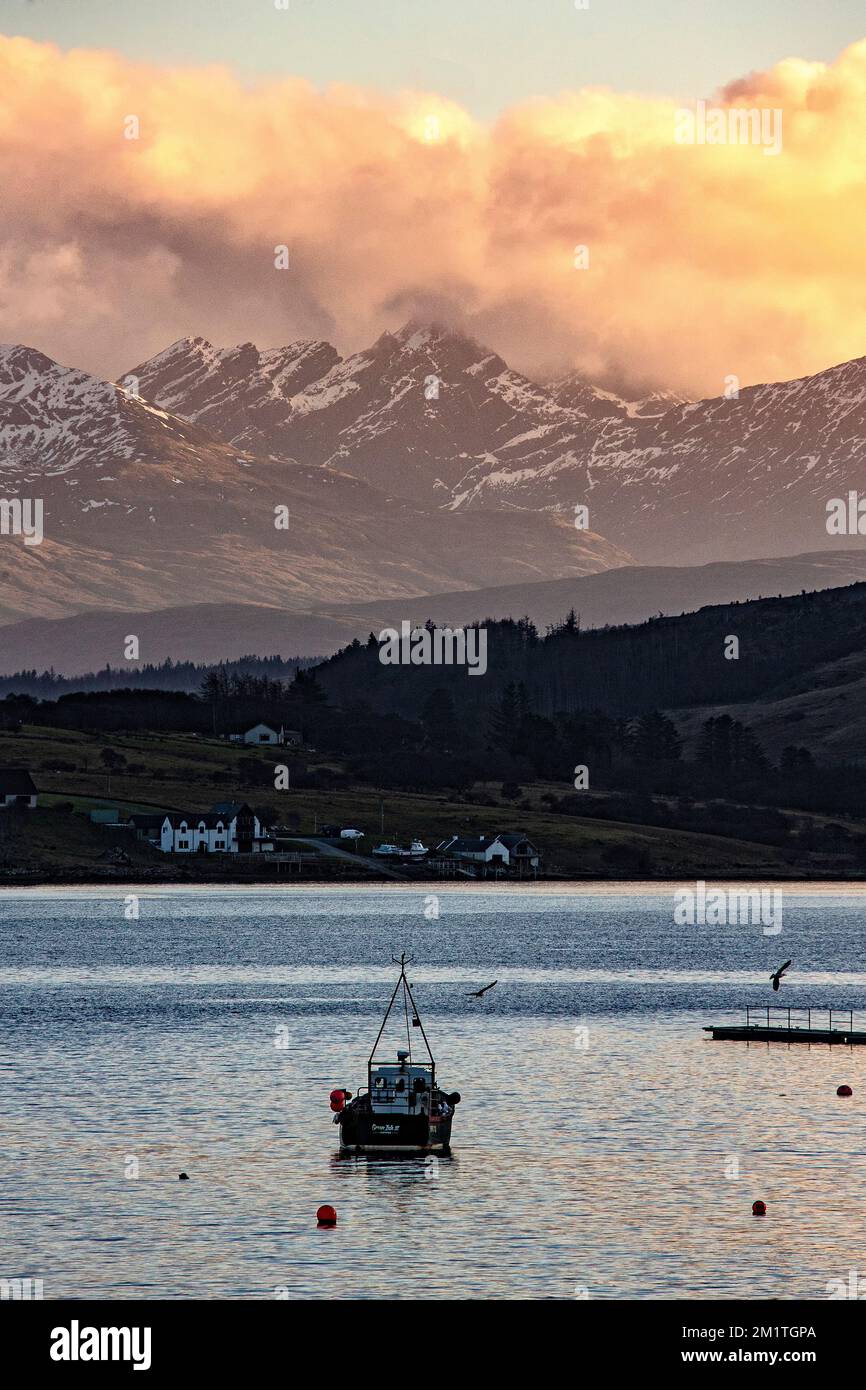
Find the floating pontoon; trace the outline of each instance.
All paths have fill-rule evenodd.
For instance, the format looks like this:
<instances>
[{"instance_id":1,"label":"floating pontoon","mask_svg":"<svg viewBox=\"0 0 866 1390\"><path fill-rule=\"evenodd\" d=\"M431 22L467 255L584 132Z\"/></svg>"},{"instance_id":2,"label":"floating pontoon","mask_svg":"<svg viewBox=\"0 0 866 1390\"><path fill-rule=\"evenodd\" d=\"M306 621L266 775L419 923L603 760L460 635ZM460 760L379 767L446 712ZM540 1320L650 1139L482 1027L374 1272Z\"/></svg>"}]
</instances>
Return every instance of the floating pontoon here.
<instances>
[{"instance_id":1,"label":"floating pontoon","mask_svg":"<svg viewBox=\"0 0 866 1390\"><path fill-rule=\"evenodd\" d=\"M706 1025L703 1031L709 1032L714 1040L731 1040L767 1042L775 1041L853 1045L866 1044L866 1030L855 1029L852 1010L798 1008L775 1006L748 1006L745 1010L746 1020L744 1024L720 1024Z\"/></svg>"}]
</instances>

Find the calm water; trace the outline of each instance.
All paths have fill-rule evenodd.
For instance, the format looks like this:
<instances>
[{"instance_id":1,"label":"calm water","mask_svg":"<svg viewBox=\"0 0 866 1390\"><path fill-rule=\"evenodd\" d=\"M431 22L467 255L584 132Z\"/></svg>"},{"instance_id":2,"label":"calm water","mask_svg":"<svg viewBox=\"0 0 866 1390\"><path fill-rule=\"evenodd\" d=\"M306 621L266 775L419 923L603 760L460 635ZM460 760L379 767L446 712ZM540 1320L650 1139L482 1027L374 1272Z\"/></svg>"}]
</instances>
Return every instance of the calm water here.
<instances>
[{"instance_id":1,"label":"calm water","mask_svg":"<svg viewBox=\"0 0 866 1390\"><path fill-rule=\"evenodd\" d=\"M866 1049L712 1043L700 1028L747 1003L773 1001L766 977L783 959L795 959L778 999L792 1005L866 1008L866 896L785 891L783 933L769 938L753 927L675 927L671 891L626 886L600 891L443 890L439 920L426 920L424 890L144 891L139 921L125 921L123 894L69 889L0 893L0 1277L42 1277L46 1298L273 1298L277 1289L299 1298L573 1298L582 1287L594 1298L826 1298L828 1281L866 1267ZM332 1086L358 1086L396 974L389 959L403 950L445 1088L461 1091L450 1161L341 1159L327 1098ZM314 1211L326 1200L340 1213L336 1230L317 1230ZM480 1002L465 994L496 977L500 983ZM766 1220L750 1216L756 1196L769 1204ZM853 1085L853 1100L836 1099L840 1082Z\"/></svg>"}]
</instances>

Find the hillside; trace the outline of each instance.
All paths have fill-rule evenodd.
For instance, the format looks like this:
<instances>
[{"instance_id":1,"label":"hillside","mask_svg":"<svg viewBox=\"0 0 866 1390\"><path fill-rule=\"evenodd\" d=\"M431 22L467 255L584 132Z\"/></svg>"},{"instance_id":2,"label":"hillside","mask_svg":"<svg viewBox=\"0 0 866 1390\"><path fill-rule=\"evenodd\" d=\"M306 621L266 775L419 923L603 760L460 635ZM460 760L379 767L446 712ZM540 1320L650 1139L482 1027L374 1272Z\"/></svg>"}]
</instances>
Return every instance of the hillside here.
<instances>
[{"instance_id":1,"label":"hillside","mask_svg":"<svg viewBox=\"0 0 866 1390\"><path fill-rule=\"evenodd\" d=\"M0 493L7 498L39 498L44 506L44 542L29 547L20 536L3 536L0 551L0 623L27 617L53 618L87 610L145 610L190 603L259 603L303 611L316 601L334 602L439 591L458 582L470 587L581 574L629 562L628 555L555 513L525 516L510 509L492 516L444 514L386 495L357 476L251 453L135 394L54 362L30 348L0 347Z\"/></svg>"},{"instance_id":2,"label":"hillside","mask_svg":"<svg viewBox=\"0 0 866 1390\"><path fill-rule=\"evenodd\" d=\"M651 567L625 566L572 578L436 593L418 597L335 604L311 601L307 610L229 602L174 606L150 612L111 609L55 619L30 619L5 626L0 652L0 674L33 669L71 675L117 667L125 633L139 635L143 661L221 661L251 653L330 655L353 640L404 620L454 625L526 615L542 631L573 608L583 629L644 622L661 614L674 616L710 605L772 595L789 595L866 581L866 549L829 551L795 557L689 566ZM134 670L140 663L123 661L124 668Z\"/></svg>"},{"instance_id":3,"label":"hillside","mask_svg":"<svg viewBox=\"0 0 866 1390\"><path fill-rule=\"evenodd\" d=\"M550 788L538 786L518 809L491 787L480 788L471 800L447 794L425 794L373 787L294 788L280 796L251 773L257 764L268 772L274 755L187 736L114 735L110 738L31 725L15 735L0 732L0 765L17 761L31 767L40 793L40 810L0 819L0 881L90 881L104 879L137 883L207 879L230 881L257 873L274 882L275 868L211 860L171 859L118 831L90 824L86 814L94 806L117 806L123 815L136 810L207 809L217 800L235 796L272 811L285 824L283 849L300 848L291 836L311 836L325 819L354 824L367 832L366 848L378 843L383 806L386 838L420 836L430 845L456 832L472 835L519 825L545 850L547 872L566 877L627 877L635 872L659 877L792 877L797 870L781 847L704 833L628 824L605 818L573 818L552 814L542 797ZM126 759L127 768L109 778L99 759L104 746ZM800 871L840 872L848 861L803 863ZM117 847L129 857L130 864L117 864ZM340 866L336 876L351 878L351 866ZM370 874L359 869L355 876L364 881ZM334 760L320 759L321 767L334 766Z\"/></svg>"},{"instance_id":4,"label":"hillside","mask_svg":"<svg viewBox=\"0 0 866 1390\"><path fill-rule=\"evenodd\" d=\"M336 702L367 699L377 707L409 718L437 686L445 688L464 718L475 718L509 682L523 682L532 707L541 714L602 710L611 717L630 717L649 710L777 700L833 682L835 664L858 655L866 646L866 583L789 597L713 606L678 617L654 618L641 625L586 632L570 619L542 639L530 625L508 621L486 624L488 674L482 679L469 677L464 666L382 665L377 644L355 646L334 657L317 670L323 687ZM726 659L727 638L739 640L738 658Z\"/></svg>"},{"instance_id":5,"label":"hillside","mask_svg":"<svg viewBox=\"0 0 866 1390\"><path fill-rule=\"evenodd\" d=\"M45 803L72 801L65 815L109 799L123 806L204 809L227 795L247 798L288 841L313 834L318 819L349 821L377 838L436 840L459 831L482 833L519 827L541 842L553 875L858 876L866 870L866 795L862 773L866 751L866 583L814 593L703 608L695 613L587 633L569 615L542 637L526 619L486 624L488 671L474 678L459 666L382 665L377 642L354 643L316 668L287 677L213 671L198 696L152 691L91 692L42 702L11 696L2 702L0 757L7 765L31 767ZM216 737L260 720L302 731L300 750L249 749ZM53 854L36 818L31 848L49 871ZM274 791L275 764L285 761L290 771L288 791ZM11 873L28 844L16 842L6 858ZM738 658L725 658L737 638Z\"/></svg>"},{"instance_id":6,"label":"hillside","mask_svg":"<svg viewBox=\"0 0 866 1390\"><path fill-rule=\"evenodd\" d=\"M793 743L806 745L822 761L866 763L866 653L849 652L835 660L817 663L808 673L785 683L765 700L746 700L738 704L703 704L690 709L676 711L677 724L689 747L693 745L702 724L707 718L730 714L748 724L771 756L778 757L783 748Z\"/></svg>"}]
</instances>

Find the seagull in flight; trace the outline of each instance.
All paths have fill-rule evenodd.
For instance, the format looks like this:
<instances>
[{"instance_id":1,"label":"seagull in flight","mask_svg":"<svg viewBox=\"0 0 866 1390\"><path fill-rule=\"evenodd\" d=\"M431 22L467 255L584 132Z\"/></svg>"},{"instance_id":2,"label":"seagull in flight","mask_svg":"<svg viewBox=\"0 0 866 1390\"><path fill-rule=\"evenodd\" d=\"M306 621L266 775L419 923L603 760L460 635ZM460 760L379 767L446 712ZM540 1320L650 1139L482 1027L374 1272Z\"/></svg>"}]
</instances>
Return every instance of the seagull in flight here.
<instances>
[{"instance_id":1,"label":"seagull in flight","mask_svg":"<svg viewBox=\"0 0 866 1390\"><path fill-rule=\"evenodd\" d=\"M789 960L782 965L769 977L772 982L774 992L778 991L782 977L793 962Z\"/></svg>"},{"instance_id":2,"label":"seagull in flight","mask_svg":"<svg viewBox=\"0 0 866 1390\"><path fill-rule=\"evenodd\" d=\"M475 992L470 992L466 997L480 998L498 982L495 979L494 981Z\"/></svg>"}]
</instances>

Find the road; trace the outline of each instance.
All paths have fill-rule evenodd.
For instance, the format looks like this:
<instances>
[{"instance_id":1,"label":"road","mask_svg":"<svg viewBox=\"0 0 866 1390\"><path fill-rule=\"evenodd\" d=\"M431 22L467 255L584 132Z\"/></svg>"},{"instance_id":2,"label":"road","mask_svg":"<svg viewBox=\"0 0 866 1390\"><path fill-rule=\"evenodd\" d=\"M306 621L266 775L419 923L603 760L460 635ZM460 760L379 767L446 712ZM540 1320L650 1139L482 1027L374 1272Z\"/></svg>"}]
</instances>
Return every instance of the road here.
<instances>
[{"instance_id":1,"label":"road","mask_svg":"<svg viewBox=\"0 0 866 1390\"><path fill-rule=\"evenodd\" d=\"M293 835L285 839L285 843L311 845L323 854L347 860L357 866L363 866L380 875L403 882L408 881L405 874L387 864L377 857L368 856L339 848L330 841L321 838Z\"/></svg>"}]
</instances>

